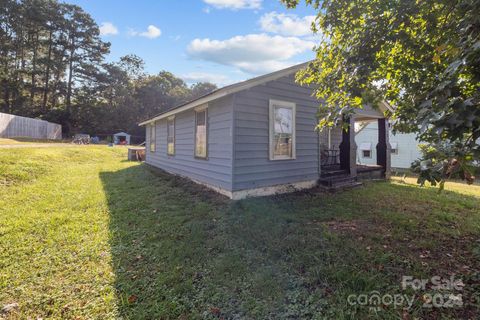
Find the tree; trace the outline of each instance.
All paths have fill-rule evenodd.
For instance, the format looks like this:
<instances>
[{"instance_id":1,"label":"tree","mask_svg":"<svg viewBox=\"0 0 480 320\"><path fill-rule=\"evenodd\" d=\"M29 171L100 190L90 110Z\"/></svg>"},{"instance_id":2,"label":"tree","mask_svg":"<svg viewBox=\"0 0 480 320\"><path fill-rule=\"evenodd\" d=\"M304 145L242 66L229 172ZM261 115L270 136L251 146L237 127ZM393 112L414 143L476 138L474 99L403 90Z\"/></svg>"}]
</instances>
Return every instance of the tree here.
<instances>
[{"instance_id":1,"label":"tree","mask_svg":"<svg viewBox=\"0 0 480 320\"><path fill-rule=\"evenodd\" d=\"M69 113L76 94L74 84L80 87L89 82L96 81L100 65L105 55L108 51L109 44L100 41L98 27L91 17L78 6L61 3L55 0L5 0L0 3L0 98L0 108L6 112L32 117L41 117L48 120L59 120L69 129ZM55 113L54 119L49 117Z\"/></svg>"},{"instance_id":2,"label":"tree","mask_svg":"<svg viewBox=\"0 0 480 320\"><path fill-rule=\"evenodd\" d=\"M67 114L71 113L73 88L73 82L80 83L84 81L89 81L94 79L98 72L97 67L103 59L104 55L108 53L110 44L101 41L99 35L99 30L98 26L94 21L89 14L85 13L81 8L75 5L66 5L67 10L68 32L68 74L66 98L66 110ZM67 133L69 130L70 124L67 122Z\"/></svg>"},{"instance_id":3,"label":"tree","mask_svg":"<svg viewBox=\"0 0 480 320\"><path fill-rule=\"evenodd\" d=\"M200 83L193 84L190 89L191 91L191 95L190 99L195 99L202 96L207 94L217 89L217 86L214 84L206 82L198 82Z\"/></svg>"},{"instance_id":4,"label":"tree","mask_svg":"<svg viewBox=\"0 0 480 320\"><path fill-rule=\"evenodd\" d=\"M171 73L166 71L162 71L156 75L150 75L138 81L136 91L136 97L140 103L142 109L141 113L144 119L164 111L181 103L187 101L190 93L188 88L184 81Z\"/></svg>"},{"instance_id":5,"label":"tree","mask_svg":"<svg viewBox=\"0 0 480 320\"><path fill-rule=\"evenodd\" d=\"M134 134L144 134L144 130L137 125L141 120L214 90L215 86L208 83L198 83L189 88L184 81L166 70L156 75L147 75L144 70L144 61L139 57L132 54L124 56L114 63L105 63L104 58L109 50L109 43L103 42L100 38L98 26L91 16L78 6L59 2L55 0L2 0L0 4L0 111L31 117L37 117L62 124L67 135L77 132L84 132L94 134L110 134L115 131L127 131Z\"/></svg>"},{"instance_id":6,"label":"tree","mask_svg":"<svg viewBox=\"0 0 480 320\"><path fill-rule=\"evenodd\" d=\"M133 80L137 80L145 76L144 68L145 62L138 56L134 54L130 54L128 55L122 56L117 64L120 68L126 72L128 77Z\"/></svg>"},{"instance_id":7,"label":"tree","mask_svg":"<svg viewBox=\"0 0 480 320\"><path fill-rule=\"evenodd\" d=\"M398 1L384 0L371 1L367 0L306 0L307 4L312 5L317 11L317 16L311 30L320 34L322 39L316 48L316 58L305 71L298 74L298 80L303 83L317 85L316 95L327 102L319 108L323 119L319 124L320 128L332 126L366 104L376 105L379 100L386 100L395 106L394 119L394 129L404 132L417 132L419 139L432 145L446 142L455 147L455 152L437 153L447 155L449 159L435 159L435 163L443 163L441 170L431 165L425 165L426 170L439 170L444 173L459 169L464 176L472 160L480 158L480 148L478 142L480 135L480 21L478 11L480 0L431 0L427 1L405 0ZM290 8L297 6L300 0L281 0ZM443 184L448 175L427 175L433 177Z\"/></svg>"}]
</instances>

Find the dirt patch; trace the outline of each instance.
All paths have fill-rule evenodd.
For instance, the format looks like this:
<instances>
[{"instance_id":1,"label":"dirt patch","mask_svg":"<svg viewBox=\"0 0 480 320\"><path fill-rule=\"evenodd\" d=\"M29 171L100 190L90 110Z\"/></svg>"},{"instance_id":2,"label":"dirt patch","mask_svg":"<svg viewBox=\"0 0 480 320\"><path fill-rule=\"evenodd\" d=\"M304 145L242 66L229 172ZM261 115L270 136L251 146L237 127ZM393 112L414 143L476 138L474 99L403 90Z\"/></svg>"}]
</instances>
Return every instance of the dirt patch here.
<instances>
[{"instance_id":1,"label":"dirt patch","mask_svg":"<svg viewBox=\"0 0 480 320\"><path fill-rule=\"evenodd\" d=\"M464 319L474 319L476 314L476 307L478 303L478 292L480 292L480 236L470 234L458 236L454 236L438 233L433 233L419 224L416 230L395 229L395 225L391 225L383 221L352 220L350 221L337 221L319 222L329 231L338 235L346 241L354 241L356 247L364 251L365 255L372 257L372 263L379 254L391 254L395 259L386 264L378 264L374 262L371 266L381 272L395 272L396 276L405 275L413 275L411 267L416 264L426 277L439 276L446 280L453 276L457 279L461 279L464 284L462 294L464 306L455 312L456 317ZM441 312L437 310L424 319L438 319Z\"/></svg>"},{"instance_id":2,"label":"dirt patch","mask_svg":"<svg viewBox=\"0 0 480 320\"><path fill-rule=\"evenodd\" d=\"M352 231L356 231L359 227L359 223L355 221L350 221L346 222L340 221L330 221L332 222L327 222L326 225L327 226L329 230L334 231L340 231L340 232L348 230Z\"/></svg>"},{"instance_id":3,"label":"dirt patch","mask_svg":"<svg viewBox=\"0 0 480 320\"><path fill-rule=\"evenodd\" d=\"M372 221L357 219L359 220L354 220L344 221L340 220L330 221L322 223L329 230L337 233L353 235L360 236L363 240L363 235L374 233L381 233L388 237L390 234L390 227L377 221L373 222Z\"/></svg>"},{"instance_id":4,"label":"dirt patch","mask_svg":"<svg viewBox=\"0 0 480 320\"><path fill-rule=\"evenodd\" d=\"M355 240L363 247L370 251L376 248L393 253L398 256L419 262L426 269L430 269L444 275L457 274L466 274L471 272L476 269L478 272L479 265L472 265L471 261L478 261L474 255L475 245L480 248L480 238L472 235L454 236L450 236L442 234L433 234L423 229L421 225L418 225L418 230L413 231L401 230L394 230L394 227L384 222L363 220L352 220L350 221L334 221L324 222L323 225L330 231Z\"/></svg>"},{"instance_id":5,"label":"dirt patch","mask_svg":"<svg viewBox=\"0 0 480 320\"><path fill-rule=\"evenodd\" d=\"M455 275L468 280L470 287L480 287L480 278L476 279L480 273L480 237L472 235L450 236L443 234L433 234L424 230L419 225L419 229L414 231L398 230L384 223L361 220L354 220L350 221L331 221L322 223L329 231L338 234L346 239L353 239L359 247L374 255L381 252L394 254L397 261L403 261L407 265L414 262L427 274L448 277ZM405 272L410 272L406 268Z\"/></svg>"}]
</instances>

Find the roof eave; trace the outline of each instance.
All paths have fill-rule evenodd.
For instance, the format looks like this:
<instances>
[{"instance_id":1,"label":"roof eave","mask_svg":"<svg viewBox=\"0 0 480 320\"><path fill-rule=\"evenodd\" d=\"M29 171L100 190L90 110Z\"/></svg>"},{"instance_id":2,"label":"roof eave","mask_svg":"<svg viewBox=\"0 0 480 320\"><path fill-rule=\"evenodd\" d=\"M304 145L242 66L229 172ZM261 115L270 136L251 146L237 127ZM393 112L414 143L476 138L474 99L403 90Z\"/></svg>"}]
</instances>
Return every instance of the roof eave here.
<instances>
[{"instance_id":1,"label":"roof eave","mask_svg":"<svg viewBox=\"0 0 480 320\"><path fill-rule=\"evenodd\" d=\"M295 72L308 65L309 61L304 63L300 64L281 70L254 78L228 86L220 89L208 95L199 98L177 108L167 111L149 119L139 123L138 126L143 126L156 121L190 109L209 102L240 91L245 90L254 86L277 79Z\"/></svg>"}]
</instances>

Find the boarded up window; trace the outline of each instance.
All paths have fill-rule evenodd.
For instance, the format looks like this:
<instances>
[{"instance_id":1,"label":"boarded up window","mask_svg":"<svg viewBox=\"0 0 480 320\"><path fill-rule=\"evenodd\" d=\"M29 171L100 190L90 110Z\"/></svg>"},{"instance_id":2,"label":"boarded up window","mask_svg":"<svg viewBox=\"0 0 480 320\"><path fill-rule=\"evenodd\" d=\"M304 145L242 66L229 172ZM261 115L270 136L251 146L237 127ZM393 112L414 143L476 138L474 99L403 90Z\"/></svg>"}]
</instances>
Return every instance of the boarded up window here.
<instances>
[{"instance_id":1,"label":"boarded up window","mask_svg":"<svg viewBox=\"0 0 480 320\"><path fill-rule=\"evenodd\" d=\"M195 157L207 159L207 109L203 109L195 111Z\"/></svg>"},{"instance_id":2,"label":"boarded up window","mask_svg":"<svg viewBox=\"0 0 480 320\"><path fill-rule=\"evenodd\" d=\"M150 127L150 152L155 152L156 146L156 132L155 121Z\"/></svg>"},{"instance_id":3,"label":"boarded up window","mask_svg":"<svg viewBox=\"0 0 480 320\"><path fill-rule=\"evenodd\" d=\"M167 154L170 155L174 155L175 153L175 117L171 117L167 119Z\"/></svg>"}]
</instances>

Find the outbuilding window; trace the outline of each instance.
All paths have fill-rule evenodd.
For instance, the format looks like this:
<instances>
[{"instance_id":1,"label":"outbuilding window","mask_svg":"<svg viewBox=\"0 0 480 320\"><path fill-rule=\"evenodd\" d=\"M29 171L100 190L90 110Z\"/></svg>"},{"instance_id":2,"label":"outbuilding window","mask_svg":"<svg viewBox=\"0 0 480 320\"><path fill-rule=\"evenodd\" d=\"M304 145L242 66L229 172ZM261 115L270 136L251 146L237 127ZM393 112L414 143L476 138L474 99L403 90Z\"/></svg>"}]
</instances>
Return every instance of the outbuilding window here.
<instances>
[{"instance_id":1,"label":"outbuilding window","mask_svg":"<svg viewBox=\"0 0 480 320\"><path fill-rule=\"evenodd\" d=\"M290 102L274 100L270 100L269 107L269 123L270 121L269 130L269 146L270 160L280 160L295 159L296 155L295 119L296 115L296 105Z\"/></svg>"},{"instance_id":2,"label":"outbuilding window","mask_svg":"<svg viewBox=\"0 0 480 320\"><path fill-rule=\"evenodd\" d=\"M391 154L396 154L394 155L398 154L398 143L396 142L392 142L390 143L391 147Z\"/></svg>"},{"instance_id":3,"label":"outbuilding window","mask_svg":"<svg viewBox=\"0 0 480 320\"><path fill-rule=\"evenodd\" d=\"M169 117L167 120L167 154L170 155L174 155L175 153L175 117L173 116L174 117Z\"/></svg>"},{"instance_id":4,"label":"outbuilding window","mask_svg":"<svg viewBox=\"0 0 480 320\"><path fill-rule=\"evenodd\" d=\"M156 144L156 131L155 122L153 122L150 126L150 152L155 152Z\"/></svg>"},{"instance_id":5,"label":"outbuilding window","mask_svg":"<svg viewBox=\"0 0 480 320\"><path fill-rule=\"evenodd\" d=\"M371 152L372 146L371 148L371 143L367 142L363 142L365 143L361 143L359 149L360 149L362 153L362 157L365 158L371 158L372 156Z\"/></svg>"},{"instance_id":6,"label":"outbuilding window","mask_svg":"<svg viewBox=\"0 0 480 320\"><path fill-rule=\"evenodd\" d=\"M195 158L207 159L207 138L208 140L207 131L208 122L207 113L207 107L202 107L195 110Z\"/></svg>"}]
</instances>

